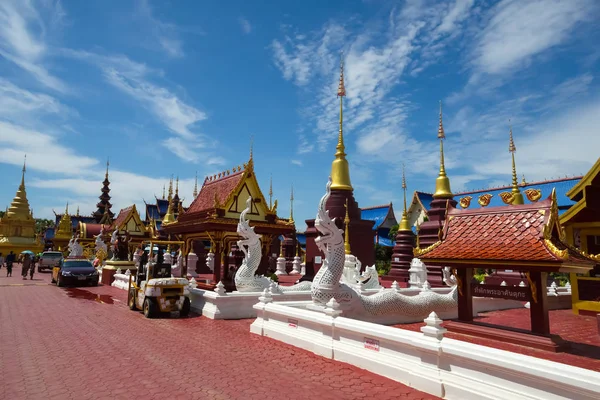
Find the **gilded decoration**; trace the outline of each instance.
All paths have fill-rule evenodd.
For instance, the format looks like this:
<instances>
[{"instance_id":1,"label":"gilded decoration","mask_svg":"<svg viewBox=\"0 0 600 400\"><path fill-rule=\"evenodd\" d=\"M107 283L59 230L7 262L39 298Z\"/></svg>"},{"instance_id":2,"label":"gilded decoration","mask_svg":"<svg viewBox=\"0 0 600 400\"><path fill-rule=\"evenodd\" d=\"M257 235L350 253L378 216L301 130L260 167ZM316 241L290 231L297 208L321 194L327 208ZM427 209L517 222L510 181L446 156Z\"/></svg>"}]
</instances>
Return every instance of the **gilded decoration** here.
<instances>
[{"instance_id":1,"label":"gilded decoration","mask_svg":"<svg viewBox=\"0 0 600 400\"><path fill-rule=\"evenodd\" d=\"M431 251L442 243L441 240L437 242L436 242L429 246L423 249L422 249L418 247L414 248L413 252L413 256L418 257L426 253Z\"/></svg>"},{"instance_id":2,"label":"gilded decoration","mask_svg":"<svg viewBox=\"0 0 600 400\"><path fill-rule=\"evenodd\" d=\"M480 196L479 195L478 201L479 205L483 207L484 207L488 206L493 195L492 195L488 193Z\"/></svg>"},{"instance_id":3,"label":"gilded decoration","mask_svg":"<svg viewBox=\"0 0 600 400\"><path fill-rule=\"evenodd\" d=\"M470 205L472 198L471 196L465 196L459 200L459 205L464 209L468 208Z\"/></svg>"},{"instance_id":4,"label":"gilded decoration","mask_svg":"<svg viewBox=\"0 0 600 400\"><path fill-rule=\"evenodd\" d=\"M499 196L505 204L510 205L513 203L514 199L514 194L511 192L503 192L499 194Z\"/></svg>"},{"instance_id":5,"label":"gilded decoration","mask_svg":"<svg viewBox=\"0 0 600 400\"><path fill-rule=\"evenodd\" d=\"M537 303L537 286L535 282L531 279L530 274L529 272L525 272L525 275L529 286L531 291L532 301L535 303Z\"/></svg>"},{"instance_id":6,"label":"gilded decoration","mask_svg":"<svg viewBox=\"0 0 600 400\"><path fill-rule=\"evenodd\" d=\"M537 189L528 189L524 191L529 201L530 200L532 202L536 202L542 197L542 193L541 190Z\"/></svg>"},{"instance_id":7,"label":"gilded decoration","mask_svg":"<svg viewBox=\"0 0 600 400\"><path fill-rule=\"evenodd\" d=\"M546 246L550 251L553 255L560 259L567 260L569 257L568 249L565 249L561 250L556 247L551 240L547 239L543 239Z\"/></svg>"}]
</instances>

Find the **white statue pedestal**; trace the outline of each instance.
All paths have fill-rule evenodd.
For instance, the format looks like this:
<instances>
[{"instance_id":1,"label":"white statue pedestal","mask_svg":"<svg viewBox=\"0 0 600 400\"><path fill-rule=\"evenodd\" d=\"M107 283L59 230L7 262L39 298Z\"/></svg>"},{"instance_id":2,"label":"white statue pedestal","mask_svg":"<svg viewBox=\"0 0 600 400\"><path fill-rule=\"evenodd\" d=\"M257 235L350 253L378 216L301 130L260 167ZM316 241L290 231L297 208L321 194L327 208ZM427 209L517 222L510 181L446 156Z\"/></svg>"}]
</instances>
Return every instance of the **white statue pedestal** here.
<instances>
[{"instance_id":1,"label":"white statue pedestal","mask_svg":"<svg viewBox=\"0 0 600 400\"><path fill-rule=\"evenodd\" d=\"M289 275L292 275L301 274L301 270L302 266L301 263L301 259L299 256L295 256L293 261L292 264L293 268Z\"/></svg>"},{"instance_id":2,"label":"white statue pedestal","mask_svg":"<svg viewBox=\"0 0 600 400\"><path fill-rule=\"evenodd\" d=\"M277 269L275 273L277 275L287 275L286 268L286 260L284 257L280 257L278 258L277 259Z\"/></svg>"},{"instance_id":3,"label":"white statue pedestal","mask_svg":"<svg viewBox=\"0 0 600 400\"><path fill-rule=\"evenodd\" d=\"M187 265L188 267L187 274L195 278L199 275L196 272L196 268L198 260L198 256L194 253L190 252L187 257Z\"/></svg>"}]
</instances>

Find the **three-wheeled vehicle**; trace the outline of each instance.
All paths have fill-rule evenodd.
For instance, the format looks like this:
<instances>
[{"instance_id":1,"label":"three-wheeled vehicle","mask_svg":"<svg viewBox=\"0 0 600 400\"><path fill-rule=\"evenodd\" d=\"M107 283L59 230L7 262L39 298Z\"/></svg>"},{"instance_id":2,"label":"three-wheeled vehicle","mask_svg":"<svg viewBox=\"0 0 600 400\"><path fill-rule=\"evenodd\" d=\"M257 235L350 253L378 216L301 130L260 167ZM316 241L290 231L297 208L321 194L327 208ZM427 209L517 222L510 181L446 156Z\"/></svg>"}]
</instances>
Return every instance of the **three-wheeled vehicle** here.
<instances>
[{"instance_id":1,"label":"three-wheeled vehicle","mask_svg":"<svg viewBox=\"0 0 600 400\"><path fill-rule=\"evenodd\" d=\"M142 246L149 243L150 255L147 265L140 265L134 282L130 275L128 293L128 305L131 310L142 310L146 318L153 318L162 313L178 311L181 318L185 317L189 314L191 304L189 296L189 281L184 278L176 278L171 276L171 264L156 264L156 256L153 255L154 245L181 245L185 242L177 241L166 241L153 240L143 242Z\"/></svg>"}]
</instances>

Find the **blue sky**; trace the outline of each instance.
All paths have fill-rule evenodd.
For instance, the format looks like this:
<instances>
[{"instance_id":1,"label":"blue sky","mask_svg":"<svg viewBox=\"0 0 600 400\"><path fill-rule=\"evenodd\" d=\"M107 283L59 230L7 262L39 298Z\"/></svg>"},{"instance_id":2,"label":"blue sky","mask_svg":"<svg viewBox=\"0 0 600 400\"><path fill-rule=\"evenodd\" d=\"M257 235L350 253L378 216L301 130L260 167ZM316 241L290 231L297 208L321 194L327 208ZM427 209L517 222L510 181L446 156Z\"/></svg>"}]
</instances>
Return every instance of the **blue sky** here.
<instances>
[{"instance_id":1,"label":"blue sky","mask_svg":"<svg viewBox=\"0 0 600 400\"><path fill-rule=\"evenodd\" d=\"M343 49L346 65L345 136L355 196L361 207L393 202L401 213L401 170L405 163L409 190L433 191L439 164L437 133L439 99L444 103L446 166L454 192L509 184L508 121L512 119L518 171L529 181L583 173L598 159L600 115L599 72L600 4L592 0L473 1L459 0L250 2L144 1L99 1L5 0L0 2L0 169L3 185L0 204L9 204L18 185L23 157L27 153L27 188L30 202L37 217L52 217L52 208L61 213L67 201L84 214L94 212L108 156L110 164L114 210L160 195L171 174L181 177L180 190L187 206L191 200L196 170L199 180L247 161L251 135L254 139L255 167L263 192L267 193L271 174L280 216L288 217L290 186L295 185L295 220L313 218L328 175L335 150L338 114L336 94L340 53Z\"/></svg>"}]
</instances>

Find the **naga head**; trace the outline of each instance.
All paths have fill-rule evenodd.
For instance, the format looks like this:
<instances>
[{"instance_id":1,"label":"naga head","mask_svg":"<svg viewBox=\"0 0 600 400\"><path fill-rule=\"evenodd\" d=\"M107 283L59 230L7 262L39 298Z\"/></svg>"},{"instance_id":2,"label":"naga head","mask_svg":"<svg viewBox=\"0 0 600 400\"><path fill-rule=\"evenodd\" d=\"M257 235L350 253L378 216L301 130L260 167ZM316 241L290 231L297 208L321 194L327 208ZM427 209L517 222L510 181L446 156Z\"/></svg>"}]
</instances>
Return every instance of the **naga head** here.
<instances>
[{"instance_id":1,"label":"naga head","mask_svg":"<svg viewBox=\"0 0 600 400\"><path fill-rule=\"evenodd\" d=\"M237 226L237 233L244 238L250 240L254 239L258 239L261 237L254 232L254 227L251 227L248 220L246 220L246 215L251 209L252 201L252 197L249 197L246 202L246 207L241 213L239 222Z\"/></svg>"},{"instance_id":2,"label":"naga head","mask_svg":"<svg viewBox=\"0 0 600 400\"><path fill-rule=\"evenodd\" d=\"M326 186L326 194L321 198L315 222L315 228L322 234L314 240L319 247L328 244L334 244L343 243L343 232L335 224L335 218L332 220L329 216L329 212L326 208L326 204L331 194L331 188L332 180L330 176Z\"/></svg>"}]
</instances>

